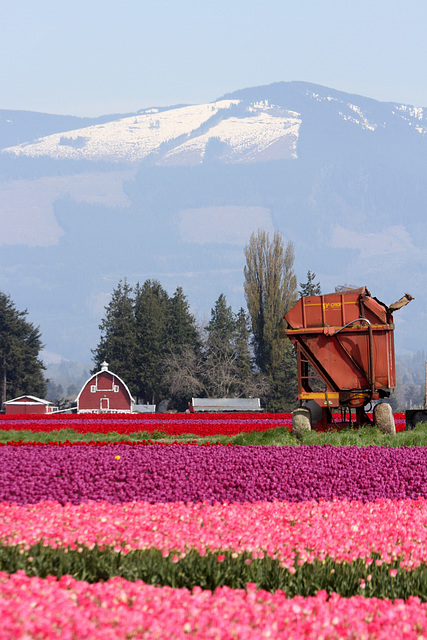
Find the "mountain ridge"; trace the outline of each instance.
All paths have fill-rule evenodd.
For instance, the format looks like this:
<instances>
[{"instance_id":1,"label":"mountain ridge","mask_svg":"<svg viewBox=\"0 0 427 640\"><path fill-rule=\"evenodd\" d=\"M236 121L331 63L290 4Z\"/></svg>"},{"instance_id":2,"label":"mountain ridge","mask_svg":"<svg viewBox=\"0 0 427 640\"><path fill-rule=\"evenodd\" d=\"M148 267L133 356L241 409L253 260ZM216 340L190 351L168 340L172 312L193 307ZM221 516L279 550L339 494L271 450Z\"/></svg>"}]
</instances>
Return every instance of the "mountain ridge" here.
<instances>
[{"instance_id":1,"label":"mountain ridge","mask_svg":"<svg viewBox=\"0 0 427 640\"><path fill-rule=\"evenodd\" d=\"M144 155L129 163L124 156L81 157L86 128L51 133L56 143L52 148L71 151L76 158L34 157L3 151L0 155L0 220L3 231L1 237L0 289L9 292L19 308L28 308L31 319L40 325L47 350L71 360L87 361L98 340L98 324L117 280L127 277L131 283L157 277L171 294L177 285L182 286L196 315L205 318L221 292L235 309L244 306L243 282L244 248L253 230L280 231L295 247L295 269L300 283L309 269L316 272L325 293L346 282L365 285L379 298L390 304L407 290L416 298L409 308L396 315L398 349L415 352L423 341L423 321L427 308L422 294L427 284L424 262L425 204L427 197L426 115L423 108L366 98L307 83L281 83L237 90L211 103L145 109L89 124L99 132L133 126L135 117L143 123ZM33 135L41 126L24 119L22 131L30 138L21 149L34 150ZM76 146L58 143L62 137L72 137ZM50 125L46 119L44 130L67 123L61 119ZM121 142L112 135L108 142L115 151ZM165 136L156 127L154 117L165 124ZM166 124L175 135L168 138Z\"/></svg>"},{"instance_id":2,"label":"mountain ridge","mask_svg":"<svg viewBox=\"0 0 427 640\"><path fill-rule=\"evenodd\" d=\"M337 118L372 132L390 127L395 131L403 124L424 137L427 132L427 126L423 108L391 102L383 103L373 99L342 92L318 85L296 82L282 83L235 91L214 102L198 105L145 109L123 117L115 116L107 120L108 116L101 117L89 125L45 136L36 141L4 148L2 152L30 157L43 156L72 159L101 160L112 162L139 162L152 156L154 163L167 163L173 157L172 164L183 164L203 162L207 144L213 138L223 143L222 156L225 161L245 161L239 154L227 153L227 147L236 150L236 130L240 127L240 146L253 149L246 161L259 161L255 154L261 138L264 138L264 150L284 138L283 127L293 139L284 146L291 147L291 151L266 156L266 160L295 157L299 126L312 126L319 118L319 104L326 122L337 131ZM204 134L196 136L199 129L205 130ZM161 149L165 144L168 148L165 154Z\"/></svg>"}]
</instances>

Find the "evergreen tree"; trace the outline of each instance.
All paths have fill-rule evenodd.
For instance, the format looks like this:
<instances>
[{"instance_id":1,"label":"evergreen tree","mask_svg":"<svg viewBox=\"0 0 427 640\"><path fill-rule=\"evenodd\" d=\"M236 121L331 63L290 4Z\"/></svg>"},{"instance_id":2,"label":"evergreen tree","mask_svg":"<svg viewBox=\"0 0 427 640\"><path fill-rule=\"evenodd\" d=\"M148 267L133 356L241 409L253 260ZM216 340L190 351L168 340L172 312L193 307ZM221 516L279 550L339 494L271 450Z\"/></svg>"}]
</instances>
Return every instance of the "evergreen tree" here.
<instances>
[{"instance_id":1,"label":"evergreen tree","mask_svg":"<svg viewBox=\"0 0 427 640\"><path fill-rule=\"evenodd\" d=\"M201 363L201 340L194 316L190 311L188 300L179 286L169 301L167 341L165 345L164 356L162 362L162 383L165 396L169 398L173 407L178 410L182 411L186 409L190 398L198 394L201 388L198 369ZM182 379L178 380L175 374L179 370L185 371Z\"/></svg>"},{"instance_id":2,"label":"evergreen tree","mask_svg":"<svg viewBox=\"0 0 427 640\"><path fill-rule=\"evenodd\" d=\"M252 356L250 350L250 337L249 322L247 314L243 308L240 309L235 318L235 332L234 345L236 356L236 366L239 372L239 377L243 382L247 382L253 377L253 371Z\"/></svg>"},{"instance_id":3,"label":"evergreen tree","mask_svg":"<svg viewBox=\"0 0 427 640\"><path fill-rule=\"evenodd\" d=\"M268 387L264 376L254 370L247 316L242 308L236 316L227 304L225 295L221 294L211 310L211 318L198 337L199 345L195 348L188 345L179 351L172 351L167 359L165 382L170 390L173 398L179 397L182 401L180 406L184 407L192 397L263 397Z\"/></svg>"},{"instance_id":4,"label":"evergreen tree","mask_svg":"<svg viewBox=\"0 0 427 640\"><path fill-rule=\"evenodd\" d=\"M99 344L92 352L95 365L92 374L100 370L102 362L107 361L110 369L125 381L133 396L137 391L137 380L135 364L135 354L137 346L137 342L134 315L134 301L132 295L132 288L125 280L119 282L117 288L113 290L110 303L105 307L106 313L99 326L101 336Z\"/></svg>"},{"instance_id":5,"label":"evergreen tree","mask_svg":"<svg viewBox=\"0 0 427 640\"><path fill-rule=\"evenodd\" d=\"M287 336L284 340L285 345L282 363L274 375L269 377L270 387L267 395L266 402L268 410L272 412L290 412L295 408L297 399L298 387L297 373L296 352Z\"/></svg>"},{"instance_id":6,"label":"evergreen tree","mask_svg":"<svg viewBox=\"0 0 427 640\"><path fill-rule=\"evenodd\" d=\"M234 315L231 306L227 306L226 297L222 292L211 310L211 319L207 327L209 338L207 339L215 342L220 341L226 343L227 348L232 349L233 338L236 324Z\"/></svg>"},{"instance_id":7,"label":"evergreen tree","mask_svg":"<svg viewBox=\"0 0 427 640\"><path fill-rule=\"evenodd\" d=\"M44 366L38 354L42 348L40 329L26 319L27 311L18 311L9 296L0 292L0 362L1 400L2 406L5 401L24 394L29 394L44 397L47 391L47 385L43 375Z\"/></svg>"},{"instance_id":8,"label":"evergreen tree","mask_svg":"<svg viewBox=\"0 0 427 640\"><path fill-rule=\"evenodd\" d=\"M260 397L265 405L268 399L270 392L270 383L267 375L259 370L256 365L251 344L252 338L252 334L250 330L250 321L247 313L242 307L236 315L236 320L234 345L236 356L235 364L240 390L239 395L247 397Z\"/></svg>"},{"instance_id":9,"label":"evergreen tree","mask_svg":"<svg viewBox=\"0 0 427 640\"><path fill-rule=\"evenodd\" d=\"M190 312L188 302L181 288L178 287L173 296L169 296L158 281L146 280L143 285L137 284L133 289L124 279L113 292L110 303L105 307L106 313L100 325L101 337L97 348L92 351L96 366L93 372L98 371L103 361L107 360L111 369L125 380L133 396L141 402L157 403L163 396L170 397L170 391L164 382L167 363L167 355L173 350L178 351L184 348L199 349L200 343L194 317Z\"/></svg>"},{"instance_id":10,"label":"evergreen tree","mask_svg":"<svg viewBox=\"0 0 427 640\"><path fill-rule=\"evenodd\" d=\"M235 361L236 357L234 347L235 319L231 306L227 306L226 297L222 292L211 310L211 319L206 328L207 335L206 344L206 367L205 372L206 384L210 397L232 397L236 394L237 379L235 367Z\"/></svg>"},{"instance_id":11,"label":"evergreen tree","mask_svg":"<svg viewBox=\"0 0 427 640\"><path fill-rule=\"evenodd\" d=\"M136 361L138 391L137 396L147 402L154 404L160 400L164 388L162 383L164 376L164 360L169 343L169 296L157 280L147 280L141 287L138 282L135 288L135 320L137 340Z\"/></svg>"},{"instance_id":12,"label":"evergreen tree","mask_svg":"<svg viewBox=\"0 0 427 640\"><path fill-rule=\"evenodd\" d=\"M319 282L315 283L314 281L316 277L315 273L308 270L307 275L307 283L300 283L301 290L298 292L301 297L312 296L316 296L321 295L321 287Z\"/></svg>"},{"instance_id":13,"label":"evergreen tree","mask_svg":"<svg viewBox=\"0 0 427 640\"><path fill-rule=\"evenodd\" d=\"M266 383L265 376L255 371L254 362L250 346L250 334L247 315L243 309L239 310L238 315L233 313L231 306L227 306L225 295L221 293L211 312L211 319L207 327L205 375L206 385L212 397L245 397L264 396L268 387Z\"/></svg>"},{"instance_id":14,"label":"evergreen tree","mask_svg":"<svg viewBox=\"0 0 427 640\"><path fill-rule=\"evenodd\" d=\"M170 348L175 349L189 345L197 348L199 341L198 332L196 322L193 314L191 314L188 301L181 287L178 286L174 294L169 300L168 323L168 341Z\"/></svg>"}]
</instances>

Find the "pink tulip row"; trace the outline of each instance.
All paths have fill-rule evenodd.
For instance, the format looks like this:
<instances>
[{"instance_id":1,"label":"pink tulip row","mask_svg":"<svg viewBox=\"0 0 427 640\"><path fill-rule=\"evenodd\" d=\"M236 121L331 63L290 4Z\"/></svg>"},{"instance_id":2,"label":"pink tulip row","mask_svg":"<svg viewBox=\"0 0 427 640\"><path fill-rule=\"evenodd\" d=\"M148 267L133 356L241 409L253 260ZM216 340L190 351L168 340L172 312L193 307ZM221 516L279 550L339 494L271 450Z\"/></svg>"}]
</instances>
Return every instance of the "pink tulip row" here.
<instances>
[{"instance_id":1,"label":"pink tulip row","mask_svg":"<svg viewBox=\"0 0 427 640\"><path fill-rule=\"evenodd\" d=\"M135 548L158 548L166 556L170 554L177 560L194 548L204 555L208 550L220 553L229 550L237 553L250 552L254 558L261 558L266 554L279 560L283 567L293 568L297 554L299 564L329 557L339 562L364 558L370 565L372 551L381 555L377 563L389 563L400 559L400 566L409 570L427 562L427 499L393 501L384 499L371 503L340 501L290 503L286 502L229 504L144 503L136 502L112 505L106 502L90 502L77 505L42 502L35 505L20 506L6 503L0 504L0 540L6 545L19 545L26 549L39 542L57 548L69 546L74 549L81 547L107 546L126 553Z\"/></svg>"},{"instance_id":2,"label":"pink tulip row","mask_svg":"<svg viewBox=\"0 0 427 640\"><path fill-rule=\"evenodd\" d=\"M314 597L297 597L288 599L282 591L271 593L256 589L254 585L249 585L247 590L233 590L226 587L218 588L212 593L196 587L192 590L152 587L140 581L131 583L117 577L103 583L89 584L66 575L61 580L29 578L22 571L10 576L0 572L0 640L37 638L41 640L64 639L82 639L168 638L180 639L190 637L224 639L290 638L294 639L359 638L386 640L390 638L413 640L425 638L427 633L427 605L414 596L405 602L370 599L358 596L347 599L321 591Z\"/></svg>"}]
</instances>

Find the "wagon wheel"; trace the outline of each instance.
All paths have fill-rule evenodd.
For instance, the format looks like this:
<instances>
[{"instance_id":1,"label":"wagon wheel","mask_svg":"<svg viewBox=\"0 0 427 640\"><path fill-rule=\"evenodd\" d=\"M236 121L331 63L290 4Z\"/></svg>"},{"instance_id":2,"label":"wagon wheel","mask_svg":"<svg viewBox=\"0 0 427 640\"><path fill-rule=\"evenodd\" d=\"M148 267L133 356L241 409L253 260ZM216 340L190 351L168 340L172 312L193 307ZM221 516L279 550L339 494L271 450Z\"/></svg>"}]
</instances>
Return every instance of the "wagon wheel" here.
<instances>
[{"instance_id":1,"label":"wagon wheel","mask_svg":"<svg viewBox=\"0 0 427 640\"><path fill-rule=\"evenodd\" d=\"M292 431L299 439L305 431L311 431L311 410L307 407L299 407L292 412Z\"/></svg>"},{"instance_id":2,"label":"wagon wheel","mask_svg":"<svg viewBox=\"0 0 427 640\"><path fill-rule=\"evenodd\" d=\"M395 423L393 414L391 406L387 403L382 403L375 405L373 411L373 420L374 424L378 427L381 432L385 434L396 434Z\"/></svg>"}]
</instances>

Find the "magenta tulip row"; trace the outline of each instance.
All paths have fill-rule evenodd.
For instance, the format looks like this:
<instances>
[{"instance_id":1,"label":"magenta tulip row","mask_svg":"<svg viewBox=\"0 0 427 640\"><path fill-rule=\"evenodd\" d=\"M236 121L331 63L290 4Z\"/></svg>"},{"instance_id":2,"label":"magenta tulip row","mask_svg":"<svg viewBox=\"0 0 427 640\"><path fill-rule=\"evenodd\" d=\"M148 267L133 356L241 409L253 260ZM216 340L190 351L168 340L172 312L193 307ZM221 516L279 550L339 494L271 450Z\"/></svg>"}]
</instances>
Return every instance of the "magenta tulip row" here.
<instances>
[{"instance_id":1,"label":"magenta tulip row","mask_svg":"<svg viewBox=\"0 0 427 640\"><path fill-rule=\"evenodd\" d=\"M30 506L0 504L0 541L5 545L20 545L24 550L40 542L55 548L108 547L126 553L133 549L157 548L166 556L171 554L177 562L191 549L196 549L199 553L232 551L236 553L250 552L253 558L261 558L266 554L279 560L282 566L293 570L297 556L299 564L330 558L338 562L365 559L368 566L372 564L371 553L379 554L378 564L400 560L400 566L408 570L427 563L427 499L397 501L383 500L372 503L339 501L329 502L226 504L221 505L172 503L155 505L140 502L118 505L91 502L77 506L48 502Z\"/></svg>"},{"instance_id":2,"label":"magenta tulip row","mask_svg":"<svg viewBox=\"0 0 427 640\"><path fill-rule=\"evenodd\" d=\"M49 500L77 504L91 500L121 503L136 501L157 502L258 502L348 499L369 502L379 499L408 499L427 498L427 446L413 448L305 446L296 447L218 446L213 447L173 445L133 446L122 444L98 447L84 446L63 447L23 446L5 446L1 448L0 485L0 501L28 504Z\"/></svg>"},{"instance_id":3,"label":"magenta tulip row","mask_svg":"<svg viewBox=\"0 0 427 640\"><path fill-rule=\"evenodd\" d=\"M359 595L348 599L321 591L314 597L287 598L282 591L266 592L249 585L247 590L233 590L226 587L218 588L212 593L196 587L192 590L153 587L139 581L131 583L117 577L103 583L89 584L66 576L58 580L29 578L22 571L10 576L0 572L0 607L1 615L0 640L15 638L51 640L55 638L72 638L98 640L135 638L182 639L190 637L224 640L235 638L251 640L255 638L284 638L303 639L337 638L346 639L363 638L381 640L397 639L416 640L427 637L427 604L412 596L406 602L369 599Z\"/></svg>"}]
</instances>

